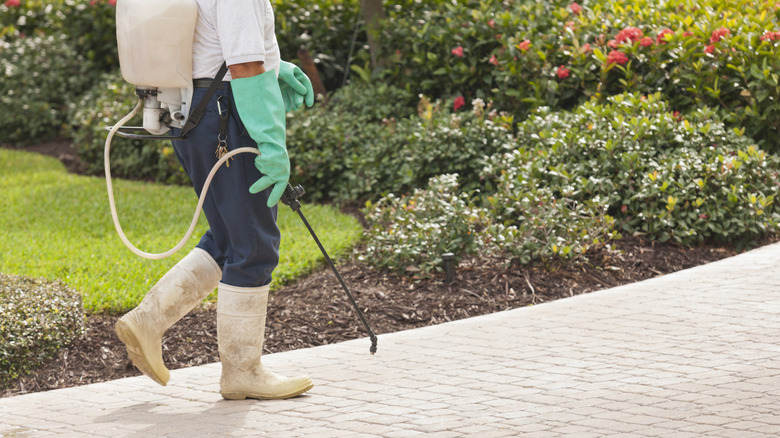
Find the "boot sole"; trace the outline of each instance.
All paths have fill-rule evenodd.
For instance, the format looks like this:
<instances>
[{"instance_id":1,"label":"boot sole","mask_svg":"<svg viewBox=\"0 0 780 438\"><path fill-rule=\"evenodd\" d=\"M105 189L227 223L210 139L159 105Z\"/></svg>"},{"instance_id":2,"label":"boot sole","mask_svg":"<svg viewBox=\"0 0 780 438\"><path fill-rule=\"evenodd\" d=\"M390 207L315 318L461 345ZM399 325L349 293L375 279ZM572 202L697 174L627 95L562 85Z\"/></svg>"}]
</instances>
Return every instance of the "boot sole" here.
<instances>
[{"instance_id":1,"label":"boot sole","mask_svg":"<svg viewBox=\"0 0 780 438\"><path fill-rule=\"evenodd\" d=\"M230 393L221 393L222 397L227 400L244 400L248 398L262 400L275 400L292 398L300 395L308 391L314 387L313 383L309 382L308 385L286 394L278 395L270 395L255 393L232 392Z\"/></svg>"},{"instance_id":2,"label":"boot sole","mask_svg":"<svg viewBox=\"0 0 780 438\"><path fill-rule=\"evenodd\" d=\"M135 334L130 326L122 320L118 320L115 325L115 330L119 338L126 346L127 353L133 364L137 368L145 375L159 384L163 386L167 386L167 379L155 373L145 356L138 340Z\"/></svg>"}]
</instances>

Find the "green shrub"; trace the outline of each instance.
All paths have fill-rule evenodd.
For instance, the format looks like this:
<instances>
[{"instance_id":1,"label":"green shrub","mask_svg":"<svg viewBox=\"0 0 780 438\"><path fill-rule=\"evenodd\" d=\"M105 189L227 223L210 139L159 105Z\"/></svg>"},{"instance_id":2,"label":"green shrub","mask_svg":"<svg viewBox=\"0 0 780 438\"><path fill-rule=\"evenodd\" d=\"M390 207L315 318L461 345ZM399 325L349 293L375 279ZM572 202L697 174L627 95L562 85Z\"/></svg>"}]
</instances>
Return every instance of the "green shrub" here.
<instances>
[{"instance_id":1,"label":"green shrub","mask_svg":"<svg viewBox=\"0 0 780 438\"><path fill-rule=\"evenodd\" d=\"M85 90L94 78L89 66L82 57L75 53L64 35L34 36L15 39L11 42L0 42L0 134L0 141L10 143L35 143L51 139L59 135L67 119L67 103Z\"/></svg>"},{"instance_id":2,"label":"green shrub","mask_svg":"<svg viewBox=\"0 0 780 438\"><path fill-rule=\"evenodd\" d=\"M725 128L712 111L706 108L685 116L671 111L659 94L647 96L626 94L613 96L604 104L590 102L571 112L554 113L542 107L526 121L518 125L517 140L523 147L511 152L492 156L485 170L485 177L494 181L497 194L489 199L491 211L499 222L514 225L527 219L526 206L536 201L527 195L543 187L554 199L593 204L605 208L610 215L615 216L624 231L642 234L656 240L690 244L711 240L748 244L752 241L777 232L780 213L774 206L774 194L780 184L777 172L779 159L755 147L751 140Z\"/></svg>"},{"instance_id":3,"label":"green shrub","mask_svg":"<svg viewBox=\"0 0 780 438\"><path fill-rule=\"evenodd\" d=\"M478 230L483 226L486 212L470 203L468 194L458 192L457 175L451 174L431 178L426 189L417 189L409 196L397 197L391 193L374 204L368 202L364 211L369 228L366 232L369 241L365 257L361 256L375 266L401 272L427 274L436 270L441 271L442 254L451 252L459 258L467 254L476 254L484 245Z\"/></svg>"},{"instance_id":4,"label":"green shrub","mask_svg":"<svg viewBox=\"0 0 780 438\"><path fill-rule=\"evenodd\" d=\"M416 114L410 114L411 108L404 104L412 98L408 93L389 86L352 85L337 91L327 104L297 115L290 120L288 126L288 146L293 164L293 180L303 182L315 199L329 198L341 201L357 201L377 198L391 192L402 195L425 185L430 178L446 173L458 173L465 191L477 186L483 156L492 154L504 147L511 137L504 127L511 119L493 112L480 101L475 102L476 107L471 111L451 112L450 103L432 102L425 96L420 97Z\"/></svg>"},{"instance_id":5,"label":"green shrub","mask_svg":"<svg viewBox=\"0 0 780 438\"><path fill-rule=\"evenodd\" d=\"M4 340L0 344L0 385L4 386L12 380L31 372L45 360L52 357L59 349L81 336L85 330L85 319L80 294L73 290L59 283L52 283L38 279L0 274L0 339Z\"/></svg>"},{"instance_id":6,"label":"green shrub","mask_svg":"<svg viewBox=\"0 0 780 438\"><path fill-rule=\"evenodd\" d=\"M484 207L478 205L474 194L460 191L456 175L441 175L430 180L427 190L418 189L408 196L397 197L390 193L374 204L368 202L364 211L369 227L365 234L368 242L363 259L375 266L406 274L423 275L442 270L442 253L452 252L459 259L466 255L506 258L524 265L541 263L549 265L585 257L592 250L609 247L609 242L621 236L614 230L615 222L596 201L581 201L553 196L551 188L537 187L523 193L510 184L500 186L501 192L489 197ZM512 220L506 220L496 215L497 210L505 213L512 210ZM501 209L499 203L510 203Z\"/></svg>"},{"instance_id":7,"label":"green shrub","mask_svg":"<svg viewBox=\"0 0 780 438\"><path fill-rule=\"evenodd\" d=\"M72 109L70 124L70 134L81 158L87 166L87 173L101 174L104 169L104 150L106 138L108 133L105 128L113 125L133 109L139 99L135 94L135 86L125 82L117 71L103 75L102 79L90 90L82 96ZM112 176L119 177L136 178L173 183L189 183L188 178L179 164L170 140L132 140L113 136L110 154ZM140 113L126 124L129 126L142 124Z\"/></svg>"},{"instance_id":8,"label":"green shrub","mask_svg":"<svg viewBox=\"0 0 780 438\"><path fill-rule=\"evenodd\" d=\"M502 253L522 265L541 263L551 267L557 263L586 258L589 252L604 248L610 249L610 242L622 237L616 229L615 219L606 213L607 208L601 204L599 199L581 200L557 193L556 187L533 186L529 184L523 187L513 184L508 178L514 173L510 171L507 176L507 184L499 185L498 192L486 198L485 202L489 224L485 239Z\"/></svg>"},{"instance_id":9,"label":"green shrub","mask_svg":"<svg viewBox=\"0 0 780 438\"><path fill-rule=\"evenodd\" d=\"M516 138L504 146L508 150L486 157L480 198L468 190L458 192L455 177L448 176L431 180L428 191L418 190L406 197L390 195L367 207L367 259L374 264L401 272L407 270L428 272L438 268L442 251L508 257L521 264L553 264L585 257L594 250L611 248L611 241L621 237L621 231L646 236L653 240L690 244L706 241L721 241L748 247L763 237L780 231L780 211L774 205L774 194L780 185L780 159L757 148L750 139L726 128L711 109L704 108L685 116L671 111L660 95L621 94L611 97L603 104L593 101L576 108L573 112L553 112L548 108L539 108L517 128Z\"/></svg>"}]
</instances>

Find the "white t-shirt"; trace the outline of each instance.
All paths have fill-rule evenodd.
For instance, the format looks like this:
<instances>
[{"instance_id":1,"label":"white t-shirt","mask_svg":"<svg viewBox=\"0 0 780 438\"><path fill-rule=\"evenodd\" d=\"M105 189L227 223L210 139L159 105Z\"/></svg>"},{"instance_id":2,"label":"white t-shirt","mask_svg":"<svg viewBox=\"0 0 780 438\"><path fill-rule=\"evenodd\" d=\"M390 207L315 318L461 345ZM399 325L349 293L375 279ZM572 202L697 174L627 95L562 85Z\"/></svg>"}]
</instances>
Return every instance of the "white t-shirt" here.
<instances>
[{"instance_id":1,"label":"white t-shirt","mask_svg":"<svg viewBox=\"0 0 780 438\"><path fill-rule=\"evenodd\" d=\"M198 8L198 16L193 43L193 78L213 78L224 61L229 65L263 60L266 71L274 69L277 75L280 61L280 55L274 28L274 15L270 0L197 0ZM224 79L226 81L231 79L229 70Z\"/></svg>"}]
</instances>

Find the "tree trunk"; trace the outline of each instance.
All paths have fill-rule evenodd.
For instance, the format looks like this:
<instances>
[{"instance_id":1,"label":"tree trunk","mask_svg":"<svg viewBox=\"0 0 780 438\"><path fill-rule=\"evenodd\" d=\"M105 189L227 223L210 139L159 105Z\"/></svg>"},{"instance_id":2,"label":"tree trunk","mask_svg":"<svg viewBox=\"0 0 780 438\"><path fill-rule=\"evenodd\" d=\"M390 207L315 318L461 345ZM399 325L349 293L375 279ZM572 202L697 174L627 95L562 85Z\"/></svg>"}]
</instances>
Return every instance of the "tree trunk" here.
<instances>
[{"instance_id":1,"label":"tree trunk","mask_svg":"<svg viewBox=\"0 0 780 438\"><path fill-rule=\"evenodd\" d=\"M374 37L375 33L378 29L378 25L380 21L386 18L386 15L383 8L383 0L361 0L361 12L367 33L369 48L371 59L372 68L376 68L381 62L379 58L380 48Z\"/></svg>"},{"instance_id":2,"label":"tree trunk","mask_svg":"<svg viewBox=\"0 0 780 438\"><path fill-rule=\"evenodd\" d=\"M311 81L315 95L322 95L323 102L327 102L327 91L320 77L316 66L309 52L306 49L302 48L296 52L301 63L301 68Z\"/></svg>"}]
</instances>

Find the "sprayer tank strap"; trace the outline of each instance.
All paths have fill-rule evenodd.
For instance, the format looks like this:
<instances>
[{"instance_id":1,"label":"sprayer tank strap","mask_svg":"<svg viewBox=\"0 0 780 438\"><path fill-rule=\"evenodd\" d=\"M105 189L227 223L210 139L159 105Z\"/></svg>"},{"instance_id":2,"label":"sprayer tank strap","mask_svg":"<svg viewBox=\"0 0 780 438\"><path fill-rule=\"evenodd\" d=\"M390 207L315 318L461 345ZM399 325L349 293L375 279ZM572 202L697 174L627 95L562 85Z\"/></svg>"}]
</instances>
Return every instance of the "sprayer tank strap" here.
<instances>
[{"instance_id":1,"label":"sprayer tank strap","mask_svg":"<svg viewBox=\"0 0 780 438\"><path fill-rule=\"evenodd\" d=\"M189 131L193 129L198 124L204 113L207 105L215 91L222 85L222 80L228 69L226 63L223 63L221 67L209 86L206 92L200 102L192 111L181 132L181 136L185 137Z\"/></svg>"},{"instance_id":2,"label":"sprayer tank strap","mask_svg":"<svg viewBox=\"0 0 780 438\"><path fill-rule=\"evenodd\" d=\"M214 80L211 78L200 78L198 79L193 79L193 87L196 88L209 88Z\"/></svg>"}]
</instances>

